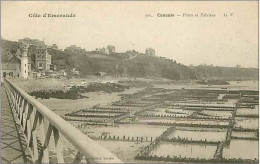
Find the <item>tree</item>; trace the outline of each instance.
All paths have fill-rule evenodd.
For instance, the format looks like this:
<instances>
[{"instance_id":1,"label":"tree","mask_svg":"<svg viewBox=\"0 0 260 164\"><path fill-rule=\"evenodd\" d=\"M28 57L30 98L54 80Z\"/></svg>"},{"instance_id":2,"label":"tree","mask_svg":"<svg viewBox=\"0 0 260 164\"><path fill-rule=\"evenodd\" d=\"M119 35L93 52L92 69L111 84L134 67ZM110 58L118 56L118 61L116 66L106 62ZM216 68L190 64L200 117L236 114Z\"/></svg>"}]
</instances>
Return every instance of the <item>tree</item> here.
<instances>
[{"instance_id":1,"label":"tree","mask_svg":"<svg viewBox=\"0 0 260 164\"><path fill-rule=\"evenodd\" d=\"M107 48L109 52L109 54L111 54L115 52L115 46L111 45L108 45Z\"/></svg>"}]
</instances>

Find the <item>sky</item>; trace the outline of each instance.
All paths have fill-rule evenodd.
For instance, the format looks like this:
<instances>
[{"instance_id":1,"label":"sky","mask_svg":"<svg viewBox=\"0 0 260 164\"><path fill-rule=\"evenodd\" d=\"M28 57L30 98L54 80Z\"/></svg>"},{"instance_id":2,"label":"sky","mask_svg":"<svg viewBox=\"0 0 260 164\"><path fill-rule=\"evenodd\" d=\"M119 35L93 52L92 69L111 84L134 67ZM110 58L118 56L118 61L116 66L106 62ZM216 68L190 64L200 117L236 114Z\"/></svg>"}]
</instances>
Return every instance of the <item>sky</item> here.
<instances>
[{"instance_id":1,"label":"sky","mask_svg":"<svg viewBox=\"0 0 260 164\"><path fill-rule=\"evenodd\" d=\"M189 1L180 2L176 1L142 1L123 2L119 1L103 2L84 1L70 2L32 2L28 1L16 2L7 2L1 2L1 37L8 40L16 41L19 39L27 37L34 39L44 40L47 45L56 44L62 49L72 45L76 45L91 51L109 45L114 45L117 52L124 52L127 50L135 50L144 53L145 49L150 47L156 50L156 55L175 60L180 63L187 65L213 64L219 66L235 66L238 64L244 67L251 67L258 68L258 1L234 1L230 2L224 1L199 1L195 2ZM70 18L60 18L28 17L34 13L41 14L41 17L44 13L57 14L76 14L76 17ZM175 17L158 17L157 13L164 14L173 13ZM213 17L200 17L201 13L216 15ZM154 17L145 17L146 13ZM186 16L193 13L193 17ZM225 12L229 17L224 17ZM194 16L199 13L199 17Z\"/></svg>"}]
</instances>

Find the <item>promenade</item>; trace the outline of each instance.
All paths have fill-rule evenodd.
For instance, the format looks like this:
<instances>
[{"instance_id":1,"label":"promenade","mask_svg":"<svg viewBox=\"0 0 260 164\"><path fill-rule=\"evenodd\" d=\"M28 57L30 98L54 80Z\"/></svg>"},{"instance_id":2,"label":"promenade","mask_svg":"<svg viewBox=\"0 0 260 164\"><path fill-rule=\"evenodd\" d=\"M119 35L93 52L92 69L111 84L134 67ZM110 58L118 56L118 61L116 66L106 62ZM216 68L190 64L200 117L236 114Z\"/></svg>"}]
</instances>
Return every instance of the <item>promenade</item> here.
<instances>
[{"instance_id":1,"label":"promenade","mask_svg":"<svg viewBox=\"0 0 260 164\"><path fill-rule=\"evenodd\" d=\"M18 127L19 129L19 125L15 122L8 100L4 87L2 87L1 94L1 161L0 163L25 163L26 161L25 154L23 150L22 143L19 132Z\"/></svg>"}]
</instances>

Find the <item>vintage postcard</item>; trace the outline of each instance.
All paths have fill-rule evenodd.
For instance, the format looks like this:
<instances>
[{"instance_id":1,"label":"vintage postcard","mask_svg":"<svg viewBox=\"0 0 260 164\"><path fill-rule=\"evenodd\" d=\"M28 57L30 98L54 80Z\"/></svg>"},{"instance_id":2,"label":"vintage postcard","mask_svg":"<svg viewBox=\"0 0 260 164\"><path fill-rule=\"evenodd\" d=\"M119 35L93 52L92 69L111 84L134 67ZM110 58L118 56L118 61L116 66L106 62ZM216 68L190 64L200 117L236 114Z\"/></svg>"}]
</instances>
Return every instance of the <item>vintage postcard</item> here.
<instances>
[{"instance_id":1,"label":"vintage postcard","mask_svg":"<svg viewBox=\"0 0 260 164\"><path fill-rule=\"evenodd\" d=\"M258 77L259 73L258 56L258 38L259 32L258 1L54 1L1 1L1 8L1 159L1 163L259 163L259 98Z\"/></svg>"}]
</instances>

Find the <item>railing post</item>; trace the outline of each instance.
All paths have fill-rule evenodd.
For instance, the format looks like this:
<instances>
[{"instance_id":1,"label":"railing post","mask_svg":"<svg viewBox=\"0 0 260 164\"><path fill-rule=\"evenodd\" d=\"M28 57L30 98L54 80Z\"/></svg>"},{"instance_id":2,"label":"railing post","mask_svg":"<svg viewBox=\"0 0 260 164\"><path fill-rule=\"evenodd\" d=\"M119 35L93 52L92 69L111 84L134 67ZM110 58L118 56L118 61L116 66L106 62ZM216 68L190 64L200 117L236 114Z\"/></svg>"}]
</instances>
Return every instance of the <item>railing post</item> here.
<instances>
[{"instance_id":1,"label":"railing post","mask_svg":"<svg viewBox=\"0 0 260 164\"><path fill-rule=\"evenodd\" d=\"M39 116L39 127L40 129L39 128L40 132L39 136L40 134L39 138L41 142L41 151L39 155L38 163L39 163L43 162L44 164L43 158L44 154L43 147L44 147L43 143L44 145L44 137L45 139L44 135L45 137L44 129L44 125L43 118L40 114Z\"/></svg>"},{"instance_id":2,"label":"railing post","mask_svg":"<svg viewBox=\"0 0 260 164\"><path fill-rule=\"evenodd\" d=\"M20 104L22 96L18 93L17 96L18 94L17 104L16 108L18 116L19 119L20 111Z\"/></svg>"},{"instance_id":3,"label":"railing post","mask_svg":"<svg viewBox=\"0 0 260 164\"><path fill-rule=\"evenodd\" d=\"M30 120L32 128L32 135L31 133L32 139L32 146L33 156L35 161L33 162L38 162L39 155L38 148L37 136L36 129L37 124L38 120L39 113L35 110L34 111L32 106L31 105L32 110L33 110L31 115Z\"/></svg>"},{"instance_id":4,"label":"railing post","mask_svg":"<svg viewBox=\"0 0 260 164\"><path fill-rule=\"evenodd\" d=\"M18 109L19 99L19 94L20 93L16 92L16 96L15 105L15 110L18 115L19 113Z\"/></svg>"},{"instance_id":5,"label":"railing post","mask_svg":"<svg viewBox=\"0 0 260 164\"><path fill-rule=\"evenodd\" d=\"M22 124L23 118L24 108L25 110L24 105L26 100L21 96L22 98L21 97L21 102L19 107L20 111L19 120L20 124ZM25 128L25 127L24 126L24 128Z\"/></svg>"},{"instance_id":6,"label":"railing post","mask_svg":"<svg viewBox=\"0 0 260 164\"><path fill-rule=\"evenodd\" d=\"M29 112L28 114L29 106L29 104L27 100L26 100L23 114L23 118L21 122L21 124L24 128L25 130L26 123L28 116Z\"/></svg>"},{"instance_id":7,"label":"railing post","mask_svg":"<svg viewBox=\"0 0 260 164\"><path fill-rule=\"evenodd\" d=\"M23 116L24 126L23 124L25 130L26 128L27 130L26 129L27 133L27 137L28 141L27 146L29 146L31 142L31 135L32 131L31 122L29 118L30 118L31 113L28 111L33 109L30 109L33 107L27 103L26 106L26 108Z\"/></svg>"},{"instance_id":8,"label":"railing post","mask_svg":"<svg viewBox=\"0 0 260 164\"><path fill-rule=\"evenodd\" d=\"M60 135L57 129L55 128L53 128L54 138L55 145L57 156L57 162L60 163L64 163L63 152L63 145L61 144Z\"/></svg>"},{"instance_id":9,"label":"railing post","mask_svg":"<svg viewBox=\"0 0 260 164\"><path fill-rule=\"evenodd\" d=\"M39 160L40 160L44 163L49 163L49 147L48 147L50 136L51 136L52 128L51 124L50 124L41 114L39 118L40 122L39 120L40 126L40 136L42 144L42 151L40 155Z\"/></svg>"},{"instance_id":10,"label":"railing post","mask_svg":"<svg viewBox=\"0 0 260 164\"><path fill-rule=\"evenodd\" d=\"M15 95L14 108L16 113L18 113L17 107L18 99L18 93L19 92L15 91Z\"/></svg>"},{"instance_id":11,"label":"railing post","mask_svg":"<svg viewBox=\"0 0 260 164\"><path fill-rule=\"evenodd\" d=\"M11 105L12 108L15 108L15 93L12 87L11 86L7 84L6 86L9 90L11 95L12 100Z\"/></svg>"}]
</instances>

